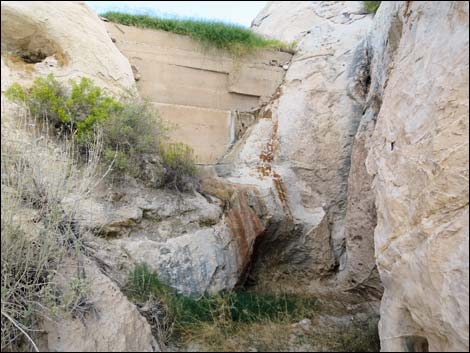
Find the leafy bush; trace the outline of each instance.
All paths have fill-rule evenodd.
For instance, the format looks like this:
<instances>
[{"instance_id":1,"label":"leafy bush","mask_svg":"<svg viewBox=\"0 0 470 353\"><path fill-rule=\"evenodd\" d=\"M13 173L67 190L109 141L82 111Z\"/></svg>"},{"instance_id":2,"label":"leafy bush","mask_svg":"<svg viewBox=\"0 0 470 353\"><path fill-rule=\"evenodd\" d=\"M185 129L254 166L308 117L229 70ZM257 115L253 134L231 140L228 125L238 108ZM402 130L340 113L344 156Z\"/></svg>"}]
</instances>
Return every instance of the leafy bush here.
<instances>
[{"instance_id":1,"label":"leafy bush","mask_svg":"<svg viewBox=\"0 0 470 353\"><path fill-rule=\"evenodd\" d=\"M102 15L109 20L121 24L165 31L183 35L187 35L200 42L206 45L229 51L231 54L240 55L259 48L271 48L275 49L292 50L289 46L277 40L263 38L249 29L236 25L220 22L183 19L174 19L158 18L146 15L134 15L117 12L107 12Z\"/></svg>"},{"instance_id":2,"label":"leafy bush","mask_svg":"<svg viewBox=\"0 0 470 353\"><path fill-rule=\"evenodd\" d=\"M88 143L94 138L94 130L98 124L104 122L112 114L122 111L124 108L122 103L105 94L100 87L95 86L91 80L87 78L81 78L80 82L71 81L72 88L65 101L65 110L68 115L68 121L71 121L76 130L77 136L80 141Z\"/></svg>"},{"instance_id":3,"label":"leafy bush","mask_svg":"<svg viewBox=\"0 0 470 353\"><path fill-rule=\"evenodd\" d=\"M164 185L182 191L192 189L196 183L196 169L192 150L184 144L166 144L167 128L150 102L141 99L131 92L126 93L118 99L107 94L87 78L81 78L80 82L70 81L72 88L68 90L51 75L45 78L37 77L31 88L27 89L16 83L9 87L5 94L7 98L24 106L36 117L51 122L59 136L73 136L81 154L87 158L97 135L102 136L102 160L112 164L116 176L129 175L145 180L156 187Z\"/></svg>"},{"instance_id":4,"label":"leafy bush","mask_svg":"<svg viewBox=\"0 0 470 353\"><path fill-rule=\"evenodd\" d=\"M381 1L363 1L364 5L365 8L368 13L376 13L381 3Z\"/></svg>"},{"instance_id":5,"label":"leafy bush","mask_svg":"<svg viewBox=\"0 0 470 353\"><path fill-rule=\"evenodd\" d=\"M129 94L120 100L121 107L113 111L108 119L104 119L100 125L103 131L104 160L110 162L115 159L114 169L121 173L126 173L136 177L140 177L142 169L140 165L142 161L142 156L149 154L159 154L162 140L166 138L166 128L160 119L158 113L149 101L141 100L133 94Z\"/></svg>"}]
</instances>

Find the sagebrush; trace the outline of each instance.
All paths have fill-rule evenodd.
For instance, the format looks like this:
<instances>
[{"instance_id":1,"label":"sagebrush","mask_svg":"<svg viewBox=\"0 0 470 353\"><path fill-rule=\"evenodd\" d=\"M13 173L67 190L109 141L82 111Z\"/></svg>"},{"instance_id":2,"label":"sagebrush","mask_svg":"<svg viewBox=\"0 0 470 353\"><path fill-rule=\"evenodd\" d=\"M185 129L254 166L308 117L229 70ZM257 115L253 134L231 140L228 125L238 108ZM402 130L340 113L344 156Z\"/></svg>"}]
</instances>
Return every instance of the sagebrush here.
<instances>
[{"instance_id":1,"label":"sagebrush","mask_svg":"<svg viewBox=\"0 0 470 353\"><path fill-rule=\"evenodd\" d=\"M92 305L83 286L75 285L86 281L85 274L77 271L77 278L71 278L70 288L57 287L56 276L65 257L78 263L81 256L82 245L81 232L74 219L74 209L64 205L64 200L73 193L77 198L84 197L92 190L95 183L97 162L96 154L92 154L88 162L79 169L73 157L74 145L66 141L63 148L57 145L32 125L37 127L42 123L31 124L31 118L25 114L16 114L13 120L2 111L1 166L2 171L1 186L1 351L37 350L36 337L39 322L45 318L53 320L61 312L83 315L85 311L83 304L89 309ZM98 145L94 150L100 150Z\"/></svg>"}]
</instances>

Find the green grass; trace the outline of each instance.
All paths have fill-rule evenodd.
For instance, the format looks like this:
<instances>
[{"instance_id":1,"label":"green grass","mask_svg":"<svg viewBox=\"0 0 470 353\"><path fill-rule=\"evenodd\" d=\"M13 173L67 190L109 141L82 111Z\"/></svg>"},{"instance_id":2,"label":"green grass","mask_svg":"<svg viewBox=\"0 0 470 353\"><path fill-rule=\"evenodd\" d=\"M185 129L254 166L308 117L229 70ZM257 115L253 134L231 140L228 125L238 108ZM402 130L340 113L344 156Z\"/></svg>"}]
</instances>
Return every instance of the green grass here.
<instances>
[{"instance_id":1,"label":"green grass","mask_svg":"<svg viewBox=\"0 0 470 353\"><path fill-rule=\"evenodd\" d=\"M274 294L239 290L211 295L207 294L197 298L180 294L162 282L154 272L149 269L147 265L142 264L135 267L129 275L124 291L130 300L135 302L152 327L153 333L160 343L169 345L169 350L177 347L183 349L196 346L201 351L246 351L255 347L258 351L290 351L294 348L315 348L321 351L377 351L379 347L377 331L377 323L375 318L359 318L353 324L344 326L327 323L321 326L313 326L311 331L302 331L293 339L291 335L294 323L307 318L313 322L322 314L331 315L330 311L322 307L320 302L315 298L289 294Z\"/></svg>"},{"instance_id":2,"label":"green grass","mask_svg":"<svg viewBox=\"0 0 470 353\"><path fill-rule=\"evenodd\" d=\"M160 313L164 312L164 317L159 317L159 322L166 321L172 323L164 327L171 327L173 331L168 337L174 334L178 336L184 332L186 333L204 324L228 327L237 324L246 324L267 321L278 321L287 319L299 320L305 317L305 308L315 308L317 299L292 296L239 291L232 291L213 295L207 294L197 298L178 293L174 290L160 281L157 275L144 264L137 266L130 274L124 291L129 298L143 307L149 302L157 300L159 307L164 308Z\"/></svg>"},{"instance_id":3,"label":"green grass","mask_svg":"<svg viewBox=\"0 0 470 353\"><path fill-rule=\"evenodd\" d=\"M317 300L313 298L308 299L294 296L266 294L242 291L233 291L214 295L206 294L198 298L180 294L160 281L156 273L152 272L144 263L137 266L130 274L125 290L128 296L139 301L145 301L150 297L156 297L163 300L179 325L185 325L200 322L212 322L221 315L214 316L214 312L220 314L224 309L228 320L240 322L252 322L267 319L273 320L285 316L296 318L302 318L301 312L306 305L314 306Z\"/></svg>"},{"instance_id":4,"label":"green grass","mask_svg":"<svg viewBox=\"0 0 470 353\"><path fill-rule=\"evenodd\" d=\"M365 9L366 9L368 13L376 13L380 5L381 1L363 1Z\"/></svg>"},{"instance_id":5,"label":"green grass","mask_svg":"<svg viewBox=\"0 0 470 353\"><path fill-rule=\"evenodd\" d=\"M106 12L102 16L113 22L125 25L166 31L182 35L186 35L208 46L214 47L225 50L236 55L242 55L257 49L267 48L283 50L291 50L288 45L280 41L272 39L267 39L256 34L252 31L246 28L236 25L213 21L205 21L186 19L170 19L158 18L146 15L134 15L117 12Z\"/></svg>"}]
</instances>

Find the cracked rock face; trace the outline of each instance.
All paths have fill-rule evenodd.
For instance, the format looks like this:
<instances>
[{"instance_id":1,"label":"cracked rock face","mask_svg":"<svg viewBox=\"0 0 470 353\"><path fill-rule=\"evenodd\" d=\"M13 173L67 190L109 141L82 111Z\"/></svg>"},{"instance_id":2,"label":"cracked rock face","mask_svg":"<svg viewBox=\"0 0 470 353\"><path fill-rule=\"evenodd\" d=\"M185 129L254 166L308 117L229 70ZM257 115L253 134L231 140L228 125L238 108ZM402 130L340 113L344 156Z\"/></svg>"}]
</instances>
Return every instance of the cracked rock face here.
<instances>
[{"instance_id":1,"label":"cracked rock face","mask_svg":"<svg viewBox=\"0 0 470 353\"><path fill-rule=\"evenodd\" d=\"M237 185L233 186L222 179L210 182L210 178L205 178L203 186L206 198L199 193L189 194L180 194L169 191L127 185L121 188L114 188L112 193L122 195L118 201L107 201L103 198L69 201L75 208L76 218L83 228L102 233L106 239L91 239L94 256L109 275L120 283L124 283L128 273L136 264L145 263L156 272L163 281L183 293L193 295L232 289L242 278L251 260L255 241L264 231L264 224L258 216L263 212L256 190Z\"/></svg>"},{"instance_id":2,"label":"cracked rock face","mask_svg":"<svg viewBox=\"0 0 470 353\"><path fill-rule=\"evenodd\" d=\"M139 312L135 305L130 302L115 283L102 273L93 261L85 259L83 266L83 270L86 275L86 280L91 290L87 295L93 307L81 317L61 316L52 320L46 319L42 324L44 332L39 347L41 351L61 352L65 351L88 352L121 352L125 351L144 352L155 352L161 349L152 334L150 325ZM56 279L59 284L70 285L70 281L77 275L77 267L73 260L69 260L61 267Z\"/></svg>"},{"instance_id":3,"label":"cracked rock face","mask_svg":"<svg viewBox=\"0 0 470 353\"><path fill-rule=\"evenodd\" d=\"M233 179L255 179L263 146L273 146L269 167L261 163L264 182L257 181L258 185L276 190L273 175L279 175L284 187L278 194L278 208L287 209L285 219L291 216L295 223L304 225L317 207L324 210L328 218L327 237L317 236L315 240L330 239L339 265L336 282L344 291L352 290L378 298L383 290L377 274L378 267L385 291L382 304L380 329L383 350L468 350L468 4L456 2L435 3L413 2L388 2L383 4L373 20L364 14L360 2L270 2L253 23L254 31L273 37L297 41L297 53L293 58L279 93L260 116L260 120L227 158L238 166L229 173ZM286 23L299 25L285 29ZM312 262L311 273L318 275ZM301 240L306 228L297 235Z\"/></svg>"}]
</instances>

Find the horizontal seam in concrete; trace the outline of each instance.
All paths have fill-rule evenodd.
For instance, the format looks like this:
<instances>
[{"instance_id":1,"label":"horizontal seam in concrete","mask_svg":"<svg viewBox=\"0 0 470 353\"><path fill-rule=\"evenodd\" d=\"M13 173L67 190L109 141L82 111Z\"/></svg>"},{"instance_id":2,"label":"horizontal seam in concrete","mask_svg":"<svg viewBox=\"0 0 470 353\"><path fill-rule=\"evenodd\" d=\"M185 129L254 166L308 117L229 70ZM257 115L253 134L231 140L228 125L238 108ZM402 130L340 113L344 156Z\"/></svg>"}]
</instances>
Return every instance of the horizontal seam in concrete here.
<instances>
[{"instance_id":1,"label":"horizontal seam in concrete","mask_svg":"<svg viewBox=\"0 0 470 353\"><path fill-rule=\"evenodd\" d=\"M219 109L202 107L191 105L176 104L170 103L164 103L155 101L151 101L151 103L156 104L167 106L173 106L185 108L194 108L202 110L217 112L231 112L232 110L223 109Z\"/></svg>"}]
</instances>

